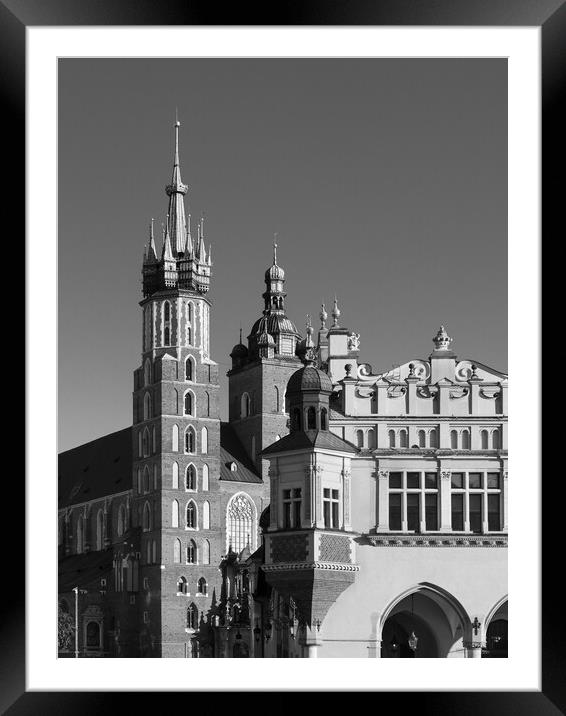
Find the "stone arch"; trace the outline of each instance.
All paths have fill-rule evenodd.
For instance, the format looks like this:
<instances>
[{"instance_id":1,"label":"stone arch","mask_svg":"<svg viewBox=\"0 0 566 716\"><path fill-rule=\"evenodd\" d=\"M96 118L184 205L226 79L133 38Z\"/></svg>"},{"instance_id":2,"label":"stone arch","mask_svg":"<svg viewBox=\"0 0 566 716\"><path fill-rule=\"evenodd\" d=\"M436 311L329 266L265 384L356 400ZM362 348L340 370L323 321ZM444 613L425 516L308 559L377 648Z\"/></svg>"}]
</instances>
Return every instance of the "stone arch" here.
<instances>
[{"instance_id":1,"label":"stone arch","mask_svg":"<svg viewBox=\"0 0 566 716\"><path fill-rule=\"evenodd\" d=\"M508 601L508 594L506 594L496 602L486 616L484 620L484 630L486 633L488 628L490 623L496 614Z\"/></svg>"}]
</instances>

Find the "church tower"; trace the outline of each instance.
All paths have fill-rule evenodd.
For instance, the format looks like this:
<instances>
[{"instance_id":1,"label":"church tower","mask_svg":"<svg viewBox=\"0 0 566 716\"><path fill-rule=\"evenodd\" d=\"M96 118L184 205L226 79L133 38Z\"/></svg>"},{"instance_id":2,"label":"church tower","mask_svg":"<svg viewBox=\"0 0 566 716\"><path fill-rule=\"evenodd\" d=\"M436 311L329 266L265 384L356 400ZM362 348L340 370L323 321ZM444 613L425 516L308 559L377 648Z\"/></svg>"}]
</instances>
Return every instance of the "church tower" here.
<instances>
[{"instance_id":1,"label":"church tower","mask_svg":"<svg viewBox=\"0 0 566 716\"><path fill-rule=\"evenodd\" d=\"M167 219L163 227L161 251L156 248L152 221L143 260L142 339L142 362L134 374L133 409L133 518L139 530L141 561L139 604L141 656L191 656L193 634L198 628L198 616L208 608L218 575L222 538L219 515L220 433L218 366L210 357L210 318L211 302L208 295L212 263L210 250L205 248L203 219L198 223L196 238L191 235L190 214L186 217L184 200L189 188L182 182L179 158L179 124L176 120L173 175L165 190L169 199Z\"/></svg>"},{"instance_id":2,"label":"church tower","mask_svg":"<svg viewBox=\"0 0 566 716\"><path fill-rule=\"evenodd\" d=\"M289 432L285 400L285 392L288 378L301 364L296 352L300 349L300 336L294 324L286 315L285 271L277 262L277 242L273 244L273 263L265 272L265 290L262 296L264 303L263 314L253 325L247 339L248 345L243 345L241 334L239 344L234 347L230 355L232 359L232 369L227 373L229 380L229 420L251 460L267 482L267 464L262 471L260 451Z\"/></svg>"}]
</instances>

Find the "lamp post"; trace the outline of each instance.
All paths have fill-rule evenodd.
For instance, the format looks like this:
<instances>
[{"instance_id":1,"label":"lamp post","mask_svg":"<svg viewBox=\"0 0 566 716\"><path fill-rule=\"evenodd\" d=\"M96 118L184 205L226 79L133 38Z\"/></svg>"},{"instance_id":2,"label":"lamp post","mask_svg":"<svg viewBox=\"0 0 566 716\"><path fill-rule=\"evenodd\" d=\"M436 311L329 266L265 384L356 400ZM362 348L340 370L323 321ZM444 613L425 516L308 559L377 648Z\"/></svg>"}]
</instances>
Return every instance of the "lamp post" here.
<instances>
[{"instance_id":1,"label":"lamp post","mask_svg":"<svg viewBox=\"0 0 566 716\"><path fill-rule=\"evenodd\" d=\"M75 594L75 658L79 658L79 619L78 614L79 598L79 594L86 594L88 590L81 589L77 586L72 590Z\"/></svg>"}]
</instances>

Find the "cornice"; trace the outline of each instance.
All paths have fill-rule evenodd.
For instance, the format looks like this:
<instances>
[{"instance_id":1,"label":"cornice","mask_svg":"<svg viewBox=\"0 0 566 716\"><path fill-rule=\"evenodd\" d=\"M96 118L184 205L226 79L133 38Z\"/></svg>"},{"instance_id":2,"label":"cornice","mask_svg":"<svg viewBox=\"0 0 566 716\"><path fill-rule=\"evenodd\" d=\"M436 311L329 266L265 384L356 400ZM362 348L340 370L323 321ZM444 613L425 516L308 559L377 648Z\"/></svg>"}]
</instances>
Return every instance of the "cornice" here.
<instances>
[{"instance_id":1,"label":"cornice","mask_svg":"<svg viewBox=\"0 0 566 716\"><path fill-rule=\"evenodd\" d=\"M373 546L382 547L468 547L508 548L508 534L486 535L456 535L452 534L440 535L418 535L366 534L362 537Z\"/></svg>"},{"instance_id":2,"label":"cornice","mask_svg":"<svg viewBox=\"0 0 566 716\"><path fill-rule=\"evenodd\" d=\"M262 564L261 567L264 571L270 572L289 571L296 571L317 569L329 571L348 572L356 572L360 570L359 565L336 563L320 562L293 562L269 564Z\"/></svg>"}]
</instances>

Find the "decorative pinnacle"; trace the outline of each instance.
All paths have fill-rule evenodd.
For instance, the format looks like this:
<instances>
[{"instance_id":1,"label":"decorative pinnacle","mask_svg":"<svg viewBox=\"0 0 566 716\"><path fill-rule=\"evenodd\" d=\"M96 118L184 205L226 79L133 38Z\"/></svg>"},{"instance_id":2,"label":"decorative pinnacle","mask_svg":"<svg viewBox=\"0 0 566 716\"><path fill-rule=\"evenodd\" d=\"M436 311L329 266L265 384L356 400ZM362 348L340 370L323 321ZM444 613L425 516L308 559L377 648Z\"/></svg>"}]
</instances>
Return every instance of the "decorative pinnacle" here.
<instances>
[{"instance_id":1,"label":"decorative pinnacle","mask_svg":"<svg viewBox=\"0 0 566 716\"><path fill-rule=\"evenodd\" d=\"M325 304L323 302L321 305L321 310L319 315L321 322L321 329L326 329L326 321L328 317L328 315L325 308Z\"/></svg>"},{"instance_id":2,"label":"decorative pinnacle","mask_svg":"<svg viewBox=\"0 0 566 716\"><path fill-rule=\"evenodd\" d=\"M333 328L337 328L339 327L338 320L341 314L341 312L339 308L338 307L337 298L335 294L334 300L334 304L332 312L333 322Z\"/></svg>"},{"instance_id":3,"label":"decorative pinnacle","mask_svg":"<svg viewBox=\"0 0 566 716\"><path fill-rule=\"evenodd\" d=\"M276 232L274 233L273 252L273 265L277 265L277 248L278 246L277 241L278 233Z\"/></svg>"},{"instance_id":4,"label":"decorative pinnacle","mask_svg":"<svg viewBox=\"0 0 566 716\"><path fill-rule=\"evenodd\" d=\"M436 335L433 339L433 341L436 350L449 350L450 345L453 339L447 334L445 327L441 325Z\"/></svg>"}]
</instances>

